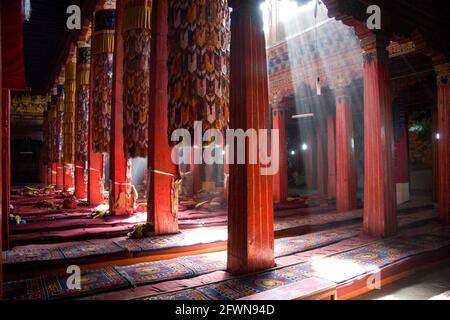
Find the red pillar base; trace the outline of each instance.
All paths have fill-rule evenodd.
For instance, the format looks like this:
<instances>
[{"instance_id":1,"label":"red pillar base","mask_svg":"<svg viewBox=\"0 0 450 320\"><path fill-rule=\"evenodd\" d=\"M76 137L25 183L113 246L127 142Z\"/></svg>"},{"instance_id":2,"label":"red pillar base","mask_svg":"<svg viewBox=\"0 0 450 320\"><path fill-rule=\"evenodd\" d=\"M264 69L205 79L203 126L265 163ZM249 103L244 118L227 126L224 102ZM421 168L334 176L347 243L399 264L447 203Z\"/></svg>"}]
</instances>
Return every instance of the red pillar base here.
<instances>
[{"instance_id":1,"label":"red pillar base","mask_svg":"<svg viewBox=\"0 0 450 320\"><path fill-rule=\"evenodd\" d=\"M74 188L74 165L65 163L64 166L63 171L64 169L64 177L63 181L64 187L64 191L67 191Z\"/></svg>"},{"instance_id":2,"label":"red pillar base","mask_svg":"<svg viewBox=\"0 0 450 320\"><path fill-rule=\"evenodd\" d=\"M64 179L63 164L59 163L57 163L56 166L56 179L57 189L62 190L64 189Z\"/></svg>"},{"instance_id":3,"label":"red pillar base","mask_svg":"<svg viewBox=\"0 0 450 320\"><path fill-rule=\"evenodd\" d=\"M75 197L78 199L85 199L87 196L86 187L85 174L85 170L84 163L81 161L77 161L75 165Z\"/></svg>"}]
</instances>

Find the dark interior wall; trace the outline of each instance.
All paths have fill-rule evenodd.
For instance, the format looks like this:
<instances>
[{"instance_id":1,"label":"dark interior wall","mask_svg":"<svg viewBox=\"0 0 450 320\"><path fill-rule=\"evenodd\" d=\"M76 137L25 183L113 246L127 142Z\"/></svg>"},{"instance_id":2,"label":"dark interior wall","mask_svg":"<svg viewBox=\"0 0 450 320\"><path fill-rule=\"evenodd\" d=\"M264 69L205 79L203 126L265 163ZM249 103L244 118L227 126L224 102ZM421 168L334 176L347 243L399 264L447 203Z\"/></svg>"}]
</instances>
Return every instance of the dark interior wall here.
<instances>
[{"instance_id":1,"label":"dark interior wall","mask_svg":"<svg viewBox=\"0 0 450 320\"><path fill-rule=\"evenodd\" d=\"M23 138L19 139L15 139L11 141L11 180L13 185L27 183L38 183L40 179L40 163L42 142L40 141L29 138Z\"/></svg>"}]
</instances>

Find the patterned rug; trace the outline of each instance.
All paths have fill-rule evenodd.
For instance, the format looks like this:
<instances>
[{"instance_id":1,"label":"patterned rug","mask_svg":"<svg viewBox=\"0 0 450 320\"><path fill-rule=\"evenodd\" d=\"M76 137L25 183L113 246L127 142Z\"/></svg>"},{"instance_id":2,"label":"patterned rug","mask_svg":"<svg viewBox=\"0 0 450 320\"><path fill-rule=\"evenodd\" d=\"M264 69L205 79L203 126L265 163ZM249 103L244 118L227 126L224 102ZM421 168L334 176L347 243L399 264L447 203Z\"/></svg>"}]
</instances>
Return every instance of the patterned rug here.
<instances>
[{"instance_id":1,"label":"patterned rug","mask_svg":"<svg viewBox=\"0 0 450 320\"><path fill-rule=\"evenodd\" d=\"M416 255L441 248L450 244L450 227L446 226L440 226L430 231L406 236L400 236L382 241L360 248L339 254L311 263L312 275L339 283L345 282L369 272L376 271L386 266ZM443 236L446 232L447 236Z\"/></svg>"},{"instance_id":2,"label":"patterned rug","mask_svg":"<svg viewBox=\"0 0 450 320\"><path fill-rule=\"evenodd\" d=\"M124 277L134 286L154 283L169 280L181 279L191 277L195 275L193 271L177 262L172 260L168 260L164 261L158 261L138 264L120 267L115 267L118 273Z\"/></svg>"},{"instance_id":3,"label":"patterned rug","mask_svg":"<svg viewBox=\"0 0 450 320\"><path fill-rule=\"evenodd\" d=\"M205 255L178 258L169 260L149 262L119 267L114 268L134 286L137 286L165 281L188 278L217 271L226 269L226 255L222 253L217 254Z\"/></svg>"},{"instance_id":4,"label":"patterned rug","mask_svg":"<svg viewBox=\"0 0 450 320\"><path fill-rule=\"evenodd\" d=\"M68 275L62 276L55 276L43 278L44 286L47 299L51 300L60 299L73 298L109 291L130 287L129 282L123 277L112 267L105 267L107 268L87 271L83 271L81 274L81 290L68 289L67 285Z\"/></svg>"},{"instance_id":5,"label":"patterned rug","mask_svg":"<svg viewBox=\"0 0 450 320\"><path fill-rule=\"evenodd\" d=\"M338 283L342 283L367 273L373 272L404 259L431 250L435 250L450 245L450 226L440 226L429 231L407 236L400 236L382 241L322 259L265 272L255 275L250 275L240 278L223 281L185 290L142 298L144 300L202 300L206 299L221 300L233 300L295 282L313 276L329 280Z\"/></svg>"},{"instance_id":6,"label":"patterned rug","mask_svg":"<svg viewBox=\"0 0 450 320\"><path fill-rule=\"evenodd\" d=\"M4 264L13 264L29 262L33 261L38 262L57 260L65 259L62 253L59 248L47 249L35 249L25 249L6 251L2 253L3 261Z\"/></svg>"},{"instance_id":7,"label":"patterned rug","mask_svg":"<svg viewBox=\"0 0 450 320\"><path fill-rule=\"evenodd\" d=\"M361 231L361 227L359 226L351 226L338 228L334 230L329 230L308 234L301 236L286 238L275 240L275 257L281 257L317 248L357 236Z\"/></svg>"},{"instance_id":8,"label":"patterned rug","mask_svg":"<svg viewBox=\"0 0 450 320\"><path fill-rule=\"evenodd\" d=\"M43 300L46 298L45 291L41 278L37 278L35 279L31 279L15 281L7 282L3 283L3 298L6 300Z\"/></svg>"},{"instance_id":9,"label":"patterned rug","mask_svg":"<svg viewBox=\"0 0 450 320\"><path fill-rule=\"evenodd\" d=\"M131 252L150 252L163 249L171 249L186 246L205 244L227 241L227 234L226 230L216 231L212 232L207 230L203 230L203 234L200 232L188 234L182 233L171 235L165 235L139 239L128 239L114 242L115 244Z\"/></svg>"},{"instance_id":10,"label":"patterned rug","mask_svg":"<svg viewBox=\"0 0 450 320\"><path fill-rule=\"evenodd\" d=\"M127 250L119 246L114 243L99 243L97 244L89 244L73 246L68 247L64 247L60 249L62 253L66 259L70 259L90 257L105 255L110 255L125 252L127 252Z\"/></svg>"},{"instance_id":11,"label":"patterned rug","mask_svg":"<svg viewBox=\"0 0 450 320\"><path fill-rule=\"evenodd\" d=\"M292 270L286 271L282 269L262 273L255 275L251 275L236 279L227 280L220 282L202 286L196 288L144 298L144 300L234 300L238 299L261 292L279 287L285 285L287 285L306 278L299 273L294 276Z\"/></svg>"}]
</instances>

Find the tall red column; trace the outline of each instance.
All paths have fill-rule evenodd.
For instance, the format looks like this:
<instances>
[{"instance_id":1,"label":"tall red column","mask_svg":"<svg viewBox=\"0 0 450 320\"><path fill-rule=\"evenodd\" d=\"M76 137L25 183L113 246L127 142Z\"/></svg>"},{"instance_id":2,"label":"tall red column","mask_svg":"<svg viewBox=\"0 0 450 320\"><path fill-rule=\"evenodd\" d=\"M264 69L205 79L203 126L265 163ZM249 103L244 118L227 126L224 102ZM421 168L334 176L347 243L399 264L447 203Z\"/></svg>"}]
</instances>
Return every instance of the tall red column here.
<instances>
[{"instance_id":1,"label":"tall red column","mask_svg":"<svg viewBox=\"0 0 450 320\"><path fill-rule=\"evenodd\" d=\"M438 167L439 169L438 146L438 142L440 138L439 130L438 125L438 114L437 109L432 111L432 175L433 179L432 184L432 198L434 203L438 201L439 172Z\"/></svg>"},{"instance_id":2,"label":"tall red column","mask_svg":"<svg viewBox=\"0 0 450 320\"><path fill-rule=\"evenodd\" d=\"M321 127L317 125L316 132L316 136L317 144L316 148L317 152L317 160L316 158L317 166L317 190L319 194L325 195L327 191L327 183L326 164L326 160L324 154L324 144L323 133Z\"/></svg>"},{"instance_id":3,"label":"tall red column","mask_svg":"<svg viewBox=\"0 0 450 320\"><path fill-rule=\"evenodd\" d=\"M78 199L83 199L87 197L87 192L86 165L88 156L89 116L89 108L90 96L89 92L90 80L90 59L91 47L85 42L78 44L77 51L77 80L76 99L75 126L75 135L76 139L75 148L75 197Z\"/></svg>"},{"instance_id":4,"label":"tall red column","mask_svg":"<svg viewBox=\"0 0 450 320\"><path fill-rule=\"evenodd\" d=\"M302 152L304 152L305 158L304 162L307 188L310 192L316 189L316 180L314 174L314 156L313 152L314 148L313 144L312 135L311 133L307 133L306 138L306 142L303 144L307 147L304 149L302 144Z\"/></svg>"},{"instance_id":5,"label":"tall red column","mask_svg":"<svg viewBox=\"0 0 450 320\"><path fill-rule=\"evenodd\" d=\"M9 250L9 234L10 190L10 117L10 104L11 106L10 90L3 89L2 100L3 98L2 109L2 145L3 143L2 152L2 197L2 244L3 250Z\"/></svg>"},{"instance_id":6,"label":"tall red column","mask_svg":"<svg viewBox=\"0 0 450 320\"><path fill-rule=\"evenodd\" d=\"M168 28L167 24L168 10L168 1L157 0L153 0L152 5L152 41L150 67L150 93L149 126L149 157L148 166L149 178L148 205L148 221L154 224L155 234L166 234L178 232L178 224L177 209L178 203L174 203L173 193L175 192L174 187L174 180L176 179L177 169L171 159L171 153L172 149L169 144L167 136L168 128L168 99L167 88L168 78L167 61L168 57L167 38Z\"/></svg>"},{"instance_id":7,"label":"tall red column","mask_svg":"<svg viewBox=\"0 0 450 320\"><path fill-rule=\"evenodd\" d=\"M357 190L356 181L356 164L354 146L352 111L350 100L347 87L343 86L336 90L336 205L338 211L348 211L356 209L356 194Z\"/></svg>"},{"instance_id":8,"label":"tall red column","mask_svg":"<svg viewBox=\"0 0 450 320\"><path fill-rule=\"evenodd\" d=\"M110 186L109 205L110 211L116 214L126 214L133 211L132 205L129 200L130 198L130 185L131 181L127 178L127 159L124 152L123 117L124 108L123 105L123 73L124 51L124 43L123 38L124 22L125 0L118 0L116 3L116 18L115 43L114 56L113 79L111 122L110 160ZM119 206L119 197L125 195L126 201Z\"/></svg>"},{"instance_id":9,"label":"tall red column","mask_svg":"<svg viewBox=\"0 0 450 320\"><path fill-rule=\"evenodd\" d=\"M58 184L57 183L57 163L53 162L51 164L51 183L54 185Z\"/></svg>"},{"instance_id":10,"label":"tall red column","mask_svg":"<svg viewBox=\"0 0 450 320\"><path fill-rule=\"evenodd\" d=\"M279 131L279 139L277 142L279 145L279 168L278 172L274 174L273 179L273 198L275 203L287 201L288 195L288 159L287 154L286 131L286 118L285 109L278 107L272 109L272 128Z\"/></svg>"},{"instance_id":11,"label":"tall red column","mask_svg":"<svg viewBox=\"0 0 450 320\"><path fill-rule=\"evenodd\" d=\"M96 38L94 34L95 28L95 18L92 33L93 33L91 47L91 59L89 81L89 104L88 135L88 150L87 177L88 178L87 185L87 197L89 205L98 205L103 204L104 200L103 196L104 172L104 154L94 151L94 142L96 142L94 138L94 84L94 72L96 65L99 61L93 57L97 54L93 49L96 45ZM97 9L99 10L103 9L100 5Z\"/></svg>"},{"instance_id":12,"label":"tall red column","mask_svg":"<svg viewBox=\"0 0 450 320\"><path fill-rule=\"evenodd\" d=\"M365 171L364 196L364 232L369 235L379 237L384 237L394 234L397 228L396 205L396 194L394 178L394 150L393 127L392 104L390 92L389 62L386 47L389 40L378 35L370 34L361 39L364 51L364 139Z\"/></svg>"},{"instance_id":13,"label":"tall red column","mask_svg":"<svg viewBox=\"0 0 450 320\"><path fill-rule=\"evenodd\" d=\"M396 193L397 205L410 201L409 170L408 143L407 118L406 111L404 106L399 99L394 105L395 110L394 114L395 118L394 122L395 126L394 130L395 132L395 173Z\"/></svg>"},{"instance_id":14,"label":"tall red column","mask_svg":"<svg viewBox=\"0 0 450 320\"><path fill-rule=\"evenodd\" d=\"M437 195L440 220L446 224L450 224L450 143L450 86L449 81L450 67L450 63L444 63L436 66L438 93L438 129L439 133L438 148L438 197Z\"/></svg>"},{"instance_id":15,"label":"tall red column","mask_svg":"<svg viewBox=\"0 0 450 320\"><path fill-rule=\"evenodd\" d=\"M58 190L64 190L64 176L63 153L63 125L64 103L64 76L60 76L58 81L57 92L57 106L56 104L57 112L57 142L58 140L57 147L58 161L56 164L56 182ZM62 74L64 74L64 67L61 71Z\"/></svg>"},{"instance_id":16,"label":"tall red column","mask_svg":"<svg viewBox=\"0 0 450 320\"><path fill-rule=\"evenodd\" d=\"M64 176L63 181L65 191L74 188L74 142L75 144L74 135L75 103L76 104L75 98L76 86L76 56L75 49L71 48L70 56L66 64L65 71L65 84L64 107L65 105L64 114L64 125L63 154L63 172Z\"/></svg>"},{"instance_id":17,"label":"tall red column","mask_svg":"<svg viewBox=\"0 0 450 320\"><path fill-rule=\"evenodd\" d=\"M273 267L274 263L273 188L271 176L261 174L262 166L258 159L258 164L230 164L230 171L228 221L228 271L235 273L246 273ZM233 9L231 16L231 50L230 125L230 129L270 129L269 114L267 68L264 30L260 9L260 1L252 0L244 1L229 1ZM247 142L246 149L246 159L249 159L251 149Z\"/></svg>"},{"instance_id":18,"label":"tall red column","mask_svg":"<svg viewBox=\"0 0 450 320\"><path fill-rule=\"evenodd\" d=\"M327 145L328 155L328 183L327 187L328 187L327 191L328 197L332 198L336 197L336 154L335 133L336 135L335 126L335 115L332 113L328 113L327 118L327 131L328 141Z\"/></svg>"},{"instance_id":19,"label":"tall red column","mask_svg":"<svg viewBox=\"0 0 450 320\"><path fill-rule=\"evenodd\" d=\"M195 194L201 190L202 188L202 165L200 164L195 164L194 161L195 148L199 147L195 146L191 148L191 166L190 164L193 183L193 194Z\"/></svg>"},{"instance_id":20,"label":"tall red column","mask_svg":"<svg viewBox=\"0 0 450 320\"><path fill-rule=\"evenodd\" d=\"M2 2L0 2L0 83L3 83L2 74L2 29L1 31L2 20L1 15L2 17ZM3 264L2 257L2 240L0 236L0 300L4 299L3 298L3 272L2 268ZM0 210L0 221L3 221L3 217L5 214L2 209L1 207ZM3 150L2 134L1 130L0 132L0 143ZM3 234L4 230L3 229L2 223L0 223L0 234ZM3 93L1 89L0 92L0 101L4 101L2 95ZM2 173L1 171L3 170L0 170L0 180L3 181ZM2 112L0 112L0 124L2 121ZM2 194L2 186L0 183L0 194ZM0 165L4 165L1 162Z\"/></svg>"}]
</instances>

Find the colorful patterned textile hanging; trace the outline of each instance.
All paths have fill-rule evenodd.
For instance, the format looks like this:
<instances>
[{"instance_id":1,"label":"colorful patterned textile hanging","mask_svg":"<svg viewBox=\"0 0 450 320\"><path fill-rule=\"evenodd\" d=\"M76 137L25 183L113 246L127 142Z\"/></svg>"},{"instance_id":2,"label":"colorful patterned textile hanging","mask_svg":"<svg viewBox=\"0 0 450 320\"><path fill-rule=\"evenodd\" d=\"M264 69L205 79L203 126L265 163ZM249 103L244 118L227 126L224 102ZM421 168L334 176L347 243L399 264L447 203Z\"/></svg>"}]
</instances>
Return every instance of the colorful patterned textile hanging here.
<instances>
[{"instance_id":1,"label":"colorful patterned textile hanging","mask_svg":"<svg viewBox=\"0 0 450 320\"><path fill-rule=\"evenodd\" d=\"M56 137L56 126L57 112L56 101L57 103L56 86L53 90L52 88L52 94L50 99L49 118L49 145L50 153L49 151L50 160L51 162L55 162L56 153L55 149L56 141L55 143Z\"/></svg>"},{"instance_id":2,"label":"colorful patterned textile hanging","mask_svg":"<svg viewBox=\"0 0 450 320\"><path fill-rule=\"evenodd\" d=\"M57 94L55 104L55 108L56 114L55 123L54 128L55 126L54 140L55 144L54 145L54 157L53 161L57 163L61 163L63 159L62 149L63 145L63 132L64 110L64 85L57 85Z\"/></svg>"},{"instance_id":3,"label":"colorful patterned textile hanging","mask_svg":"<svg viewBox=\"0 0 450 320\"><path fill-rule=\"evenodd\" d=\"M72 60L66 64L65 75L65 86L64 107L65 105L64 114L64 163L70 164L74 164L74 132L75 110L75 102L76 80L76 63L73 58Z\"/></svg>"},{"instance_id":4,"label":"colorful patterned textile hanging","mask_svg":"<svg viewBox=\"0 0 450 320\"><path fill-rule=\"evenodd\" d=\"M93 150L98 153L109 152L109 148L111 125L112 94L113 78L113 62L114 42L115 22L116 14L115 10L109 9L95 12L95 19L92 49L93 77L94 84L93 89L93 110L92 118L93 122L92 126L93 130L92 134L93 146Z\"/></svg>"},{"instance_id":5,"label":"colorful patterned textile hanging","mask_svg":"<svg viewBox=\"0 0 450 320\"><path fill-rule=\"evenodd\" d=\"M86 46L84 47L79 47L77 54L77 91L76 93L77 97L76 120L76 160L86 162L88 153L88 136L89 130L88 126L89 120L89 94L90 72L90 56L91 48Z\"/></svg>"},{"instance_id":6,"label":"colorful patterned textile hanging","mask_svg":"<svg viewBox=\"0 0 450 320\"><path fill-rule=\"evenodd\" d=\"M43 145L42 149L43 151L42 160L44 165L45 165L49 164L50 160L50 156L51 152L50 147L51 142L50 135L49 116L50 118L49 112L50 108L50 104L48 104L47 110L44 111L43 118L43 123L42 127L43 135Z\"/></svg>"},{"instance_id":7,"label":"colorful patterned textile hanging","mask_svg":"<svg viewBox=\"0 0 450 320\"><path fill-rule=\"evenodd\" d=\"M215 128L222 129L228 127L229 115L229 63L230 41L230 16L227 0L208 1L204 0L193 1L189 0L169 0L169 6L171 14L168 19L169 27L169 63L169 138L174 129L180 128L193 129L194 121L203 121L203 129Z\"/></svg>"},{"instance_id":8,"label":"colorful patterned textile hanging","mask_svg":"<svg viewBox=\"0 0 450 320\"><path fill-rule=\"evenodd\" d=\"M127 0L125 4L124 29L124 64L123 77L124 137L124 150L126 158L143 157L147 157L148 151L148 116L150 89L150 69L149 65L150 61L151 43L151 0Z\"/></svg>"}]
</instances>

